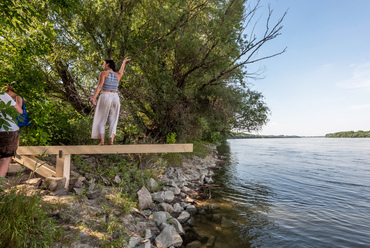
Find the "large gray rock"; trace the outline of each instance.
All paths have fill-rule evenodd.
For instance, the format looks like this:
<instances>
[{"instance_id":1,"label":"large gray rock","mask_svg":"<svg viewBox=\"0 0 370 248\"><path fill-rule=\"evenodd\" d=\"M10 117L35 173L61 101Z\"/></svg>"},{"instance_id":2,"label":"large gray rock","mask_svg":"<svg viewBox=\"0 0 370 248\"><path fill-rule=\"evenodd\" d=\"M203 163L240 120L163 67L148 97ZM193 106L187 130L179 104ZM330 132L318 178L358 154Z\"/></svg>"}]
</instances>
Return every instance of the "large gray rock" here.
<instances>
[{"instance_id":1,"label":"large gray rock","mask_svg":"<svg viewBox=\"0 0 370 248\"><path fill-rule=\"evenodd\" d=\"M205 183L210 184L214 183L213 179L210 177L205 177L204 179Z\"/></svg>"},{"instance_id":2,"label":"large gray rock","mask_svg":"<svg viewBox=\"0 0 370 248\"><path fill-rule=\"evenodd\" d=\"M177 219L180 223L184 223L190 218L190 214L186 211L183 211Z\"/></svg>"},{"instance_id":3,"label":"large gray rock","mask_svg":"<svg viewBox=\"0 0 370 248\"><path fill-rule=\"evenodd\" d=\"M65 188L61 188L63 189L60 189L51 193L51 195L56 196L63 196L68 195L68 193L66 189Z\"/></svg>"},{"instance_id":4,"label":"large gray rock","mask_svg":"<svg viewBox=\"0 0 370 248\"><path fill-rule=\"evenodd\" d=\"M79 188L73 188L73 192L77 194L78 195L82 195L83 193L83 189Z\"/></svg>"},{"instance_id":5,"label":"large gray rock","mask_svg":"<svg viewBox=\"0 0 370 248\"><path fill-rule=\"evenodd\" d=\"M149 190L153 192L154 191L158 189L159 185L153 178L150 178L148 181L148 186Z\"/></svg>"},{"instance_id":6,"label":"large gray rock","mask_svg":"<svg viewBox=\"0 0 370 248\"><path fill-rule=\"evenodd\" d=\"M161 192L154 193L153 196L153 200L160 203L165 202L171 203L174 199L174 193L171 191L159 191Z\"/></svg>"},{"instance_id":7,"label":"large gray rock","mask_svg":"<svg viewBox=\"0 0 370 248\"><path fill-rule=\"evenodd\" d=\"M79 241L76 241L74 242L71 244L70 243L70 248L94 248L96 247L88 244L84 244Z\"/></svg>"},{"instance_id":8,"label":"large gray rock","mask_svg":"<svg viewBox=\"0 0 370 248\"><path fill-rule=\"evenodd\" d=\"M174 212L180 213L185 209L182 207L181 206L179 203L177 203L175 204L174 205Z\"/></svg>"},{"instance_id":9,"label":"large gray rock","mask_svg":"<svg viewBox=\"0 0 370 248\"><path fill-rule=\"evenodd\" d=\"M178 247L180 247L181 246L183 241L181 237L176 231L175 227L174 227L171 225L163 229L163 231L156 237L155 242L157 247L160 248L167 248L171 246Z\"/></svg>"},{"instance_id":10,"label":"large gray rock","mask_svg":"<svg viewBox=\"0 0 370 248\"><path fill-rule=\"evenodd\" d=\"M154 246L152 246L150 241L147 241L143 243L139 246L136 248L150 248Z\"/></svg>"},{"instance_id":11,"label":"large gray rock","mask_svg":"<svg viewBox=\"0 0 370 248\"><path fill-rule=\"evenodd\" d=\"M169 221L169 223L173 225L175 228L178 234L179 233L180 235L184 235L185 233L185 232L182 225L181 224L178 220L174 218L170 218Z\"/></svg>"},{"instance_id":12,"label":"large gray rock","mask_svg":"<svg viewBox=\"0 0 370 248\"><path fill-rule=\"evenodd\" d=\"M77 181L74 186L76 188L82 188L84 185L84 181L86 181L86 178L84 177L78 177Z\"/></svg>"},{"instance_id":13,"label":"large gray rock","mask_svg":"<svg viewBox=\"0 0 370 248\"><path fill-rule=\"evenodd\" d=\"M163 201L164 203L164 191L159 191L161 192L157 192L152 195L152 199L156 202L162 203Z\"/></svg>"},{"instance_id":14,"label":"large gray rock","mask_svg":"<svg viewBox=\"0 0 370 248\"><path fill-rule=\"evenodd\" d=\"M160 204L161 208L165 211L171 214L172 212L173 214L174 210L173 206L167 203L164 203L164 202Z\"/></svg>"},{"instance_id":15,"label":"large gray rock","mask_svg":"<svg viewBox=\"0 0 370 248\"><path fill-rule=\"evenodd\" d=\"M26 184L37 186L39 186L42 182L42 178L31 178L33 179L29 179L24 182Z\"/></svg>"},{"instance_id":16,"label":"large gray rock","mask_svg":"<svg viewBox=\"0 0 370 248\"><path fill-rule=\"evenodd\" d=\"M208 176L209 172L209 170L207 169L200 169L199 171L201 175Z\"/></svg>"},{"instance_id":17,"label":"large gray rock","mask_svg":"<svg viewBox=\"0 0 370 248\"><path fill-rule=\"evenodd\" d=\"M89 191L94 191L96 187L95 183L91 183L88 188Z\"/></svg>"},{"instance_id":18,"label":"large gray rock","mask_svg":"<svg viewBox=\"0 0 370 248\"><path fill-rule=\"evenodd\" d=\"M173 192L168 190L164 192L164 201L170 203L174 200L175 196Z\"/></svg>"},{"instance_id":19,"label":"large gray rock","mask_svg":"<svg viewBox=\"0 0 370 248\"><path fill-rule=\"evenodd\" d=\"M193 204L190 203L182 202L181 202L180 203L181 207L185 209Z\"/></svg>"},{"instance_id":20,"label":"large gray rock","mask_svg":"<svg viewBox=\"0 0 370 248\"><path fill-rule=\"evenodd\" d=\"M114 182L117 184L119 184L123 181L121 179L117 174L114 179Z\"/></svg>"},{"instance_id":21,"label":"large gray rock","mask_svg":"<svg viewBox=\"0 0 370 248\"><path fill-rule=\"evenodd\" d=\"M193 205L191 205L187 207L186 210L188 212L191 214L195 214L197 211L196 207Z\"/></svg>"},{"instance_id":22,"label":"large gray rock","mask_svg":"<svg viewBox=\"0 0 370 248\"><path fill-rule=\"evenodd\" d=\"M66 183L66 178L64 177L47 177L42 184L42 187L47 189L53 192L58 190L64 188Z\"/></svg>"},{"instance_id":23,"label":"large gray rock","mask_svg":"<svg viewBox=\"0 0 370 248\"><path fill-rule=\"evenodd\" d=\"M161 212L154 212L153 214L153 218L156 225L156 226L160 226L162 223L166 223L169 216L169 214L163 211L159 211Z\"/></svg>"},{"instance_id":24,"label":"large gray rock","mask_svg":"<svg viewBox=\"0 0 370 248\"><path fill-rule=\"evenodd\" d=\"M167 188L168 190L173 192L175 196L176 195L179 195L181 193L181 189L176 186L172 187L169 187Z\"/></svg>"},{"instance_id":25,"label":"large gray rock","mask_svg":"<svg viewBox=\"0 0 370 248\"><path fill-rule=\"evenodd\" d=\"M152 197L150 193L146 188L144 185L137 193L138 197L139 205L140 209L142 210L150 208L153 202Z\"/></svg>"},{"instance_id":26,"label":"large gray rock","mask_svg":"<svg viewBox=\"0 0 370 248\"><path fill-rule=\"evenodd\" d=\"M128 243L128 248L133 248L137 246L142 240L142 238L140 237L130 237L129 244Z\"/></svg>"},{"instance_id":27,"label":"large gray rock","mask_svg":"<svg viewBox=\"0 0 370 248\"><path fill-rule=\"evenodd\" d=\"M182 188L182 190L185 194L186 193L191 191L191 189L185 186Z\"/></svg>"},{"instance_id":28,"label":"large gray rock","mask_svg":"<svg viewBox=\"0 0 370 248\"><path fill-rule=\"evenodd\" d=\"M88 190L87 195L88 199L95 199L99 197L101 192L99 189L94 189L96 190Z\"/></svg>"},{"instance_id":29,"label":"large gray rock","mask_svg":"<svg viewBox=\"0 0 370 248\"><path fill-rule=\"evenodd\" d=\"M176 182L175 184L174 180L170 180L165 183L167 187L168 186L173 187L177 187Z\"/></svg>"},{"instance_id":30,"label":"large gray rock","mask_svg":"<svg viewBox=\"0 0 370 248\"><path fill-rule=\"evenodd\" d=\"M150 229L146 229L145 232L145 239L151 239L152 237L152 233Z\"/></svg>"}]
</instances>

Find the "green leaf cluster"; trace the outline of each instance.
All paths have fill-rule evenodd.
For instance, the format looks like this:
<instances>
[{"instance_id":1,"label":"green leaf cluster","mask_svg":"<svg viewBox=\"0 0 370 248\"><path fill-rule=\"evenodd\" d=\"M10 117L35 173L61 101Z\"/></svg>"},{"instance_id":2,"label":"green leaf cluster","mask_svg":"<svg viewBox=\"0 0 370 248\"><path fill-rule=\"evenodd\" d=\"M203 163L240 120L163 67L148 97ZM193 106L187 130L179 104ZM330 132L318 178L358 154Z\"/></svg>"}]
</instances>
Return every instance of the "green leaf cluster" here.
<instances>
[{"instance_id":1,"label":"green leaf cluster","mask_svg":"<svg viewBox=\"0 0 370 248\"><path fill-rule=\"evenodd\" d=\"M12 106L11 107L11 102L6 103L2 101L0 101L0 128L2 128L6 130L8 133L10 126L11 122L17 123L17 118L19 115L19 114L16 109ZM3 94L3 92L0 92L0 94Z\"/></svg>"}]
</instances>

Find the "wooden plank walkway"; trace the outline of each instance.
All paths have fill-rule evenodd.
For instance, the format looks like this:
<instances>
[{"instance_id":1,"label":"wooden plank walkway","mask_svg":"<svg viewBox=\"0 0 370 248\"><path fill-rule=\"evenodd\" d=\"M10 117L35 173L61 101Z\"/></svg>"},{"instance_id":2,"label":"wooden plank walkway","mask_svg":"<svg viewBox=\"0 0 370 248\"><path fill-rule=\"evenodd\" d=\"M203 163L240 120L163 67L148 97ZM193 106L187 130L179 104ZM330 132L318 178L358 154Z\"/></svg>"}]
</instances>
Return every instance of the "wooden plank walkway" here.
<instances>
[{"instance_id":1,"label":"wooden plank walkway","mask_svg":"<svg viewBox=\"0 0 370 248\"><path fill-rule=\"evenodd\" d=\"M66 187L69 183L70 175L70 158L71 154L119 154L142 153L176 153L193 152L193 144L142 144L140 145L108 145L100 146L96 145L74 146L22 146L18 147L15 161L35 171L39 174L45 177L53 176L66 178ZM32 156L41 154L57 155L56 166L56 170L51 166L42 161Z\"/></svg>"}]
</instances>

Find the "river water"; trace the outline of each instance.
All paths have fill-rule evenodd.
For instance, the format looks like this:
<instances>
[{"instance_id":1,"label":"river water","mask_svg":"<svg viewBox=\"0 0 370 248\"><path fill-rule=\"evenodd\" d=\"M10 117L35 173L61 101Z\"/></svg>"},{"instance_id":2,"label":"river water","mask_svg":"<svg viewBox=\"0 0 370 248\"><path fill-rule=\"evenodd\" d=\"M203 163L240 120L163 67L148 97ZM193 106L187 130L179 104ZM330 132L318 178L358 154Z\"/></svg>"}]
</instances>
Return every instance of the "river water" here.
<instances>
[{"instance_id":1,"label":"river water","mask_svg":"<svg viewBox=\"0 0 370 248\"><path fill-rule=\"evenodd\" d=\"M215 183L211 190L212 199L205 202L214 209L196 216L195 229L201 230L204 236L213 236L216 240L215 247L229 248L266 247L370 247L370 139L287 138L278 139L241 139L229 140L219 148L219 152L227 157L227 162L224 167L216 172L213 178Z\"/></svg>"}]
</instances>

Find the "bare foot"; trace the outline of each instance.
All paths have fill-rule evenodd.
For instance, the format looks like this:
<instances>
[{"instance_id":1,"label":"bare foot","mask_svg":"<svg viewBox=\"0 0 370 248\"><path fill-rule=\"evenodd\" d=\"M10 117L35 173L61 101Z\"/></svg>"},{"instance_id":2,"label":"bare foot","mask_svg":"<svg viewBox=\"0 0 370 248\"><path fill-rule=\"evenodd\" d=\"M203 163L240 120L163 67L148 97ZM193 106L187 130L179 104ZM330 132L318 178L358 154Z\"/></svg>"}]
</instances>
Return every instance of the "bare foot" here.
<instances>
[{"instance_id":1,"label":"bare foot","mask_svg":"<svg viewBox=\"0 0 370 248\"><path fill-rule=\"evenodd\" d=\"M109 145L113 145L113 143L115 135L113 135L109 140Z\"/></svg>"}]
</instances>

